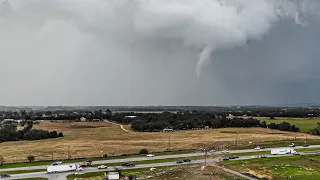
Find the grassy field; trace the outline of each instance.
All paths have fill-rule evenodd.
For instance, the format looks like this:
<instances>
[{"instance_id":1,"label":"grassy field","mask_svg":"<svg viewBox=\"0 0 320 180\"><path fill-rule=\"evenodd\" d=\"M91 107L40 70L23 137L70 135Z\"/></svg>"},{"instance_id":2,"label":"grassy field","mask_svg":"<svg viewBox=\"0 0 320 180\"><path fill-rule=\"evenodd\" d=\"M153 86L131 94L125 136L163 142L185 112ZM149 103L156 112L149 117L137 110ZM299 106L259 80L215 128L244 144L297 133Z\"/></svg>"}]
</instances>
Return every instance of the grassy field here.
<instances>
[{"instance_id":1,"label":"grassy field","mask_svg":"<svg viewBox=\"0 0 320 180\"><path fill-rule=\"evenodd\" d=\"M39 172L46 171L46 169L37 169L33 170L24 170L10 171L0 171L0 174L4 174L3 173L12 175L13 174L21 174L28 173Z\"/></svg>"},{"instance_id":2,"label":"grassy field","mask_svg":"<svg viewBox=\"0 0 320 180\"><path fill-rule=\"evenodd\" d=\"M25 158L29 155L34 155L38 161L41 160L62 159L67 159L69 146L71 158L90 157L101 157L106 154L109 156L124 154L137 153L139 149L146 148L151 152L164 151L168 149L168 138L170 135L170 146L171 150L184 149L200 149L211 147L219 147L222 149L226 146L234 145L237 136L238 147L242 147L248 146L249 142L261 143L267 141L273 141L286 140L293 137L303 140L306 136L301 133L285 132L261 128L231 128L207 130L182 131L166 133L149 133L135 132L131 131L127 132L123 131L120 126L106 122L60 122L56 123L46 122L42 122L34 128L54 131L63 132L65 136L64 138L51 139L35 141L31 141L9 142L1 143L0 155L4 157L6 163L22 162L28 160ZM309 135L308 139L316 139L319 137ZM130 126L124 126L124 128L130 130Z\"/></svg>"},{"instance_id":3,"label":"grassy field","mask_svg":"<svg viewBox=\"0 0 320 180\"><path fill-rule=\"evenodd\" d=\"M250 174L262 179L286 179L287 176L291 176L290 180L299 180L301 179L316 180L320 179L320 156L309 155L307 156L295 156L279 157L260 159L255 159L239 161L232 161L220 163L219 164L224 166L230 169L243 173Z\"/></svg>"},{"instance_id":4,"label":"grassy field","mask_svg":"<svg viewBox=\"0 0 320 180\"><path fill-rule=\"evenodd\" d=\"M274 120L269 119L271 118L265 117L253 117L259 119L261 121L265 121L268 123L266 124L274 123L278 124L285 121L286 122L291 123L289 124L295 125L300 128L301 132L307 132L311 129L316 127L318 122L320 122L320 119L302 118L277 118Z\"/></svg>"},{"instance_id":5,"label":"grassy field","mask_svg":"<svg viewBox=\"0 0 320 180\"><path fill-rule=\"evenodd\" d=\"M204 169L201 169L201 165L187 165L185 166L160 167L159 167L152 171L148 168L144 169L139 169L125 170L121 172L126 176L132 175L142 179L149 176L153 180L164 180L162 179L171 180L183 180L188 179L203 180L207 180L211 177L215 180L242 180L241 178L228 174L222 171L210 166ZM88 173L81 175L72 175L68 176L68 179L81 178L84 180L99 180L103 178L103 173L99 172L93 173Z\"/></svg>"}]
</instances>

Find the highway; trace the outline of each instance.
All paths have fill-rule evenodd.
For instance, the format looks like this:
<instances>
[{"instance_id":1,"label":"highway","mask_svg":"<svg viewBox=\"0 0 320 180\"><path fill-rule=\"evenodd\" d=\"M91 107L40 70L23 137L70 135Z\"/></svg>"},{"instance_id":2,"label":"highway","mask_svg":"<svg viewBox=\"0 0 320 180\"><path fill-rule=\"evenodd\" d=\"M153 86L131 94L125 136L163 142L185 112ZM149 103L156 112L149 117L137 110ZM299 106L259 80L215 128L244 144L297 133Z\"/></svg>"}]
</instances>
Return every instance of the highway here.
<instances>
[{"instance_id":1,"label":"highway","mask_svg":"<svg viewBox=\"0 0 320 180\"><path fill-rule=\"evenodd\" d=\"M150 157L140 157L130 158L118 159L106 160L94 161L91 165L96 165L112 163L130 162L137 161L154 160L163 159L182 158L195 157L200 156L204 156L204 155L203 151L202 153L195 153L183 154L169 155ZM47 165L42 165L44 166L31 166L27 167L11 168L0 169L0 171L9 171L24 170L47 169ZM264 148L266 149L257 150L253 149L235 150L231 150L228 152L234 154L241 153L260 152L267 151L271 151L271 149L276 149L274 148ZM316 148L320 148L320 145L311 145L309 147L305 147L299 146L293 148L295 149L301 149ZM210 154L217 155L222 154L222 151L218 151L213 153L207 153ZM287 147L278 147L281 148L289 148ZM83 163L81 162L74 162L77 163Z\"/></svg>"},{"instance_id":2,"label":"highway","mask_svg":"<svg viewBox=\"0 0 320 180\"><path fill-rule=\"evenodd\" d=\"M163 156L159 156L150 158L148 157L135 158L119 159L109 160L97 161L92 164L103 164L119 162L142 161L146 160L161 159L165 159L185 157L203 156L205 153L192 153L190 154L171 155ZM13 175L9 178L4 179L20 179L25 178L40 177L47 178L50 180L65 180L68 175L76 173L77 172L70 172L54 174L49 174L46 172L37 172L33 173L29 173ZM175 162L166 162L162 163L146 164L137 165L134 167L121 167L121 169L128 169L149 168L153 167L174 166L180 166ZM257 152L262 151L269 151L274 148L265 148L267 149L257 150L250 149L242 150L236 150L230 151L230 154L237 153ZM103 169L101 170L92 167L87 167L89 168L84 168L84 170L78 173L99 172L103 172L107 170ZM19 168L10 168L11 172L13 170L30 170L30 168L35 169L46 169L46 166L33 166L29 167L24 167L23 169ZM189 163L184 163L181 165L190 164L198 164L206 162L203 158L202 160L194 160ZM209 158L206 160L208 163L213 162L217 162L221 161L221 158ZM233 160L243 160L255 158L254 156L240 156L239 158ZM303 147L295 147L295 149L310 148L316 148L320 147L320 144L315 146ZM288 155L267 155L267 157L293 156L290 154ZM319 153L319 151L314 151L310 152L299 153L301 154L312 154ZM211 153L217 155L222 153L220 150L219 152ZM108 170L114 170L115 167L108 167ZM8 171L9 169L1 169L1 171Z\"/></svg>"},{"instance_id":3,"label":"highway","mask_svg":"<svg viewBox=\"0 0 320 180\"><path fill-rule=\"evenodd\" d=\"M54 174L49 174L46 172L40 172L21 174L13 175L12 174L10 178L4 178L7 179L18 179L27 178L40 177L47 178L50 180L65 180L68 175L77 173L82 174L92 172L104 172L107 170L115 170L116 167L108 167L108 169L101 169L93 168L87 167L89 168L84 168L84 170L80 172L70 172ZM134 167L118 167L124 170L125 169L133 169L148 168L152 168L170 166L178 166L192 164L198 164L205 163L205 161L208 163L216 162L220 162L223 158L210 158L212 159L203 160L205 159L198 160L194 160L190 162L181 164L177 164L176 162L166 162L162 163L146 164L137 165ZM253 156L241 156L237 159L231 159L234 160L244 160L256 158ZM267 155L267 159L269 157L275 157L292 156L292 154L287 154L289 155ZM299 153L302 154L311 154L309 153Z\"/></svg>"}]
</instances>

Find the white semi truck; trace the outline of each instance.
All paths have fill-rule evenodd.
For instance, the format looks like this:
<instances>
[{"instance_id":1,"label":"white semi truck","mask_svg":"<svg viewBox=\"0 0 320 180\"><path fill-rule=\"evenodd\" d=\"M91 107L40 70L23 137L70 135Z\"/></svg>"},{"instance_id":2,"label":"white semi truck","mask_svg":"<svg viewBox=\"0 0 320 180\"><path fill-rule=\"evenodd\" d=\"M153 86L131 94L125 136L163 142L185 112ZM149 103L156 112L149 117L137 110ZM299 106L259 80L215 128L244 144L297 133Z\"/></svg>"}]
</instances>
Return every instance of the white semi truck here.
<instances>
[{"instance_id":1,"label":"white semi truck","mask_svg":"<svg viewBox=\"0 0 320 180\"><path fill-rule=\"evenodd\" d=\"M63 164L59 165L55 165L47 166L47 172L50 173L68 172L71 171L82 171L83 169L77 164Z\"/></svg>"},{"instance_id":2,"label":"white semi truck","mask_svg":"<svg viewBox=\"0 0 320 180\"><path fill-rule=\"evenodd\" d=\"M282 148L278 149L271 149L271 155L281 155L290 154L294 154L297 152L292 148Z\"/></svg>"}]
</instances>

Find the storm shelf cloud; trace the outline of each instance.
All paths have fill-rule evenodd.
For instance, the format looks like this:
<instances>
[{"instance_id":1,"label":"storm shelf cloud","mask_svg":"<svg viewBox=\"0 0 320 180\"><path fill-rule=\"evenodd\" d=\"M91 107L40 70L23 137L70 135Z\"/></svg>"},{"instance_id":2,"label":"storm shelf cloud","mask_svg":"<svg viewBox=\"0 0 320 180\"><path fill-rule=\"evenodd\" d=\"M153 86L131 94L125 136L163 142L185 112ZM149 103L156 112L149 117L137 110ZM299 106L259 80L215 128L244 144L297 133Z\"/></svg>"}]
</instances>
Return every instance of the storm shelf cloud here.
<instances>
[{"instance_id":1,"label":"storm shelf cloud","mask_svg":"<svg viewBox=\"0 0 320 180\"><path fill-rule=\"evenodd\" d=\"M0 0L0 104L7 105L220 105L243 104L280 104L312 102L319 103L320 98L316 96L320 89L319 72L320 23L319 19L320 1L316 0L109 0L22 0Z\"/></svg>"}]
</instances>

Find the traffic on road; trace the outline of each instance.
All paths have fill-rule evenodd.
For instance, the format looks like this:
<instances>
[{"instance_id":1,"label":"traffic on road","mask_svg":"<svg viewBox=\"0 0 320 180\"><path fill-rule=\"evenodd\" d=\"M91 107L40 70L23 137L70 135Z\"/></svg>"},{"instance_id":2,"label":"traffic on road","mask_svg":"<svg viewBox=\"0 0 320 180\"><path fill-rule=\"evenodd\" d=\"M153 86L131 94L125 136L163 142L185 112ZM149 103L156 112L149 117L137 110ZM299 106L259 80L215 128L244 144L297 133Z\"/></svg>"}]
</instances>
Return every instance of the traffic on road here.
<instances>
[{"instance_id":1,"label":"traffic on road","mask_svg":"<svg viewBox=\"0 0 320 180\"><path fill-rule=\"evenodd\" d=\"M60 161L53 163L48 166L39 166L19 168L1 169L1 171L8 172L18 170L31 170L36 167L38 169L43 167L48 171L44 172L40 172L20 174L10 175L10 173L0 175L0 177L4 179L16 179L37 177L41 177L51 179L64 178L68 175L73 174L76 172L82 173L95 172L102 172L106 170L114 170L118 167L109 167L102 164L111 163L119 163L123 162L122 169L132 168L136 169L141 168L151 168L163 166L169 166L186 164L197 164L207 162L216 162L234 160L243 160L257 158L263 158L274 157L287 156L299 154L299 155L308 154L314 154L318 153L318 151L298 153L294 150L292 146L288 147L272 148L262 148L259 146L253 149L237 150L211 151L210 152L215 155L228 154L247 153L259 151L270 151L270 155L250 156L240 156L240 157L236 155L228 157L220 158L216 158L201 160L191 160L187 157L203 156L205 153L195 153L174 155L158 156L149 156L145 157L137 158L130 158L122 159L106 160L93 162L92 160L87 160L83 162L70 164L65 164ZM153 159L162 159L181 158L185 159L175 162L156 163L135 165L130 161L142 161L149 160L150 157ZM310 148L319 148L320 145L316 145L312 146L308 145L304 145L300 147L295 147L295 149ZM89 166L95 165L100 165L95 168Z\"/></svg>"}]
</instances>

